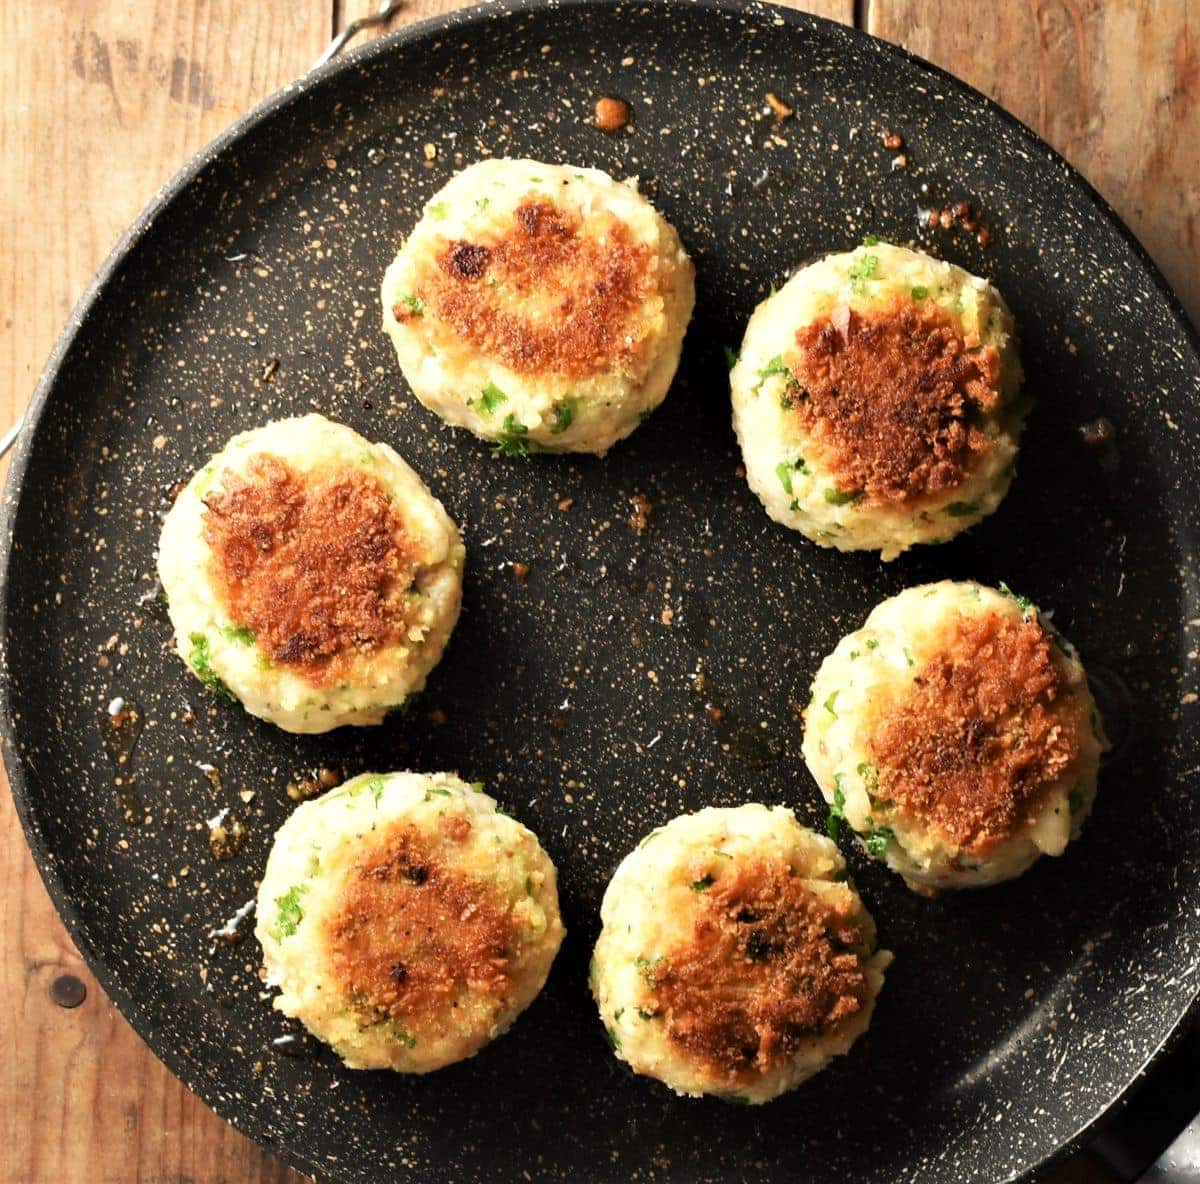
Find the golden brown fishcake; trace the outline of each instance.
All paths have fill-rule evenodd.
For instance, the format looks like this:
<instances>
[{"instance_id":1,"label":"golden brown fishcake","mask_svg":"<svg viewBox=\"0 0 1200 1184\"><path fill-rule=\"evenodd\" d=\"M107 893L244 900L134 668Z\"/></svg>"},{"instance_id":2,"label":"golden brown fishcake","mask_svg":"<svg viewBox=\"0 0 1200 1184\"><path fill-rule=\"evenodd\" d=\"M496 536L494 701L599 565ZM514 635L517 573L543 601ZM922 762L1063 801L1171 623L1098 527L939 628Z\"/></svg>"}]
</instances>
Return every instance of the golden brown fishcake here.
<instances>
[{"instance_id":1,"label":"golden brown fishcake","mask_svg":"<svg viewBox=\"0 0 1200 1184\"><path fill-rule=\"evenodd\" d=\"M647 246L634 240L625 224L610 216L596 213L584 228L577 213L531 194L516 208L512 224L503 234L478 243L459 241L447 243L434 266L425 266L415 285L419 305L396 304L391 314L400 323L418 314L440 318L460 338L519 373L549 372L581 378L615 366L634 368L642 361L648 327L646 303L660 294L657 258Z\"/></svg>"},{"instance_id":2,"label":"golden brown fishcake","mask_svg":"<svg viewBox=\"0 0 1200 1184\"><path fill-rule=\"evenodd\" d=\"M1035 817L1045 791L1063 776L1080 753L1078 713L1054 657L1052 640L1037 620L1018 620L994 612L985 616L960 618L940 652L921 669L901 701L880 708L867 745L878 767L878 795L899 811L933 827L972 856L982 857Z\"/></svg>"},{"instance_id":3,"label":"golden brown fishcake","mask_svg":"<svg viewBox=\"0 0 1200 1184\"><path fill-rule=\"evenodd\" d=\"M341 471L325 477L301 476L276 456L262 455L252 459L247 476L227 479L223 488L207 495L204 534L211 551L210 576L224 597L232 621L254 632L256 644L272 661L295 670L315 686L331 683L354 656L393 643L402 633L415 566L405 533L381 484L361 471Z\"/></svg>"},{"instance_id":4,"label":"golden brown fishcake","mask_svg":"<svg viewBox=\"0 0 1200 1184\"><path fill-rule=\"evenodd\" d=\"M833 475L839 489L875 504L913 504L957 487L989 445L976 421L980 412L992 410L998 402L999 356L995 349L967 341L945 313L930 301L917 306L905 301L865 314L845 309L844 330L829 316L805 325L796 335L799 352L792 370L798 389L792 393L793 410L816 445L817 458Z\"/></svg>"},{"instance_id":5,"label":"golden brown fishcake","mask_svg":"<svg viewBox=\"0 0 1200 1184\"><path fill-rule=\"evenodd\" d=\"M499 1005L512 988L511 959L518 937L509 909L486 883L452 867L409 823L400 825L356 860L347 878L339 908L325 925L332 974L340 989L367 1017L400 1019L409 1031L432 1031L459 1018L451 1015L460 992L489 996ZM442 828L450 842L463 842L472 826L464 817L465 828Z\"/></svg>"},{"instance_id":6,"label":"golden brown fishcake","mask_svg":"<svg viewBox=\"0 0 1200 1184\"><path fill-rule=\"evenodd\" d=\"M817 896L781 861L754 860L731 863L711 878L696 868L697 913L690 942L642 970L650 989L648 1001L655 1015L663 1015L669 1039L734 1084L754 1074L765 1073L792 1057L801 1043L855 1014L863 1006L868 987L859 955L863 937L852 919L853 901L835 902Z\"/></svg>"}]
</instances>

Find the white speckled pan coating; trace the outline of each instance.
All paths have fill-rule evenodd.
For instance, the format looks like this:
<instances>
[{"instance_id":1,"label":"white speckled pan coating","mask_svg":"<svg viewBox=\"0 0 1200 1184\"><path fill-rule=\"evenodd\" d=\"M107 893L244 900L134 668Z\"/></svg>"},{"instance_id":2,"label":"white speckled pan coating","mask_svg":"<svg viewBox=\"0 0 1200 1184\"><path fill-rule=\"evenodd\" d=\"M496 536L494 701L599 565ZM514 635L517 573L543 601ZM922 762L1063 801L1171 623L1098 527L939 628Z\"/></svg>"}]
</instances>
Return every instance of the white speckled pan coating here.
<instances>
[{"instance_id":1,"label":"white speckled pan coating","mask_svg":"<svg viewBox=\"0 0 1200 1184\"><path fill-rule=\"evenodd\" d=\"M72 319L50 365L8 483L5 528L12 544L3 599L5 754L33 851L74 936L108 990L159 1054L221 1114L304 1169L330 1180L477 1184L528 1178L559 1184L753 1182L974 1184L1022 1177L1116 1100L1193 1003L1200 946L1195 628L1200 367L1194 335L1142 252L1058 157L976 94L878 42L795 13L714 3L566 5L460 13L372 45L276 97L206 152L140 218ZM1011 885L926 903L849 848L849 867L895 961L868 1037L812 1082L763 1111L663 1098L612 1058L585 983L607 877L638 836L685 810L755 801L787 804L810 826L826 811L801 762L798 711L821 656L878 601L908 585L944 578L1004 581L1038 601L1080 649L1117 745L1084 838ZM271 1043L287 1029L260 994L253 941L209 952L208 936L252 896L272 834L293 807L285 783L322 763L350 775L371 768L451 769L486 782L503 805L535 829L558 867L567 940L544 992L510 1034L469 1062L419 1081L345 1073L332 1055L282 1057ZM153 550L167 491L242 427L313 409L394 444L444 499L473 556L461 622L417 712L377 728L291 738L208 696L167 649L168 625L138 598L152 592ZM753 306L799 263L872 233L918 245L995 281L1015 313L1033 409L1014 486L998 512L951 543L894 561L822 551L768 520L738 474L722 343L736 344ZM482 443L439 426L405 391L376 315L378 281L421 204L457 169L485 154L532 155L637 175L697 262L699 303L677 383L658 413L607 457L497 461ZM112 697L136 699L147 723L119 788L101 738ZM918 208L969 197L995 232L987 251L961 233L917 232ZM245 824L246 844L231 860L212 861L205 821L226 806ZM611 91L632 102L634 131L606 137L588 124L594 98ZM1078 427L1101 413L1116 425L1116 449L1089 450ZM881 128L903 134L911 167L893 172ZM640 490L653 503L645 532L629 526L630 497ZM798 113L779 127L761 109L770 89ZM1117 704L1122 683L1133 689L1132 729ZM220 767L218 789L196 762Z\"/></svg>"}]
</instances>

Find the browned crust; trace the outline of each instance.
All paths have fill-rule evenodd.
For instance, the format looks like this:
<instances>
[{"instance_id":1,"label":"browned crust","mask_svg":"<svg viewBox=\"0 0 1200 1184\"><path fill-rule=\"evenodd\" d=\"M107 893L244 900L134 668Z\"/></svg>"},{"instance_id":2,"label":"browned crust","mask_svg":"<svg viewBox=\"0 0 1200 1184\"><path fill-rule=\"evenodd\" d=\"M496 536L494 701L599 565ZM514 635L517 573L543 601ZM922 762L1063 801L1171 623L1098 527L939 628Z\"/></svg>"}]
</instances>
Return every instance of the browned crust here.
<instances>
[{"instance_id":1,"label":"browned crust","mask_svg":"<svg viewBox=\"0 0 1200 1184\"><path fill-rule=\"evenodd\" d=\"M585 228L577 214L531 194L516 208L513 222L503 234L479 243L456 241L445 243L434 266L425 268L416 282L416 294L425 307L421 315L437 317L465 342L519 373L556 373L578 379L612 367L635 367L643 358L648 328L644 304L658 293L657 257L645 244L635 241L625 224L609 216L596 215ZM392 309L393 319L404 323L417 314L401 302ZM528 307L535 302L540 311L534 315Z\"/></svg>"},{"instance_id":2,"label":"browned crust","mask_svg":"<svg viewBox=\"0 0 1200 1184\"><path fill-rule=\"evenodd\" d=\"M398 1019L408 1032L428 1032L454 1022L456 1002L466 990L501 1004L512 988L512 959L519 939L512 916L486 884L437 857L434 843L418 834L410 824L400 823L355 861L347 876L336 914L325 924L332 978L351 1003L368 1019ZM469 821L465 829L442 828L451 842L461 842L470 831Z\"/></svg>"},{"instance_id":3,"label":"browned crust","mask_svg":"<svg viewBox=\"0 0 1200 1184\"><path fill-rule=\"evenodd\" d=\"M771 1070L793 1056L803 1041L827 1031L861 1010L869 990L859 953L863 938L853 918L854 904L849 898L835 903L816 896L783 862L756 859L729 863L718 870L710 886L697 893L698 909L690 941L644 969L652 1010L663 1017L668 1038L732 1085Z\"/></svg>"},{"instance_id":4,"label":"browned crust","mask_svg":"<svg viewBox=\"0 0 1200 1184\"><path fill-rule=\"evenodd\" d=\"M878 768L879 795L903 815L935 829L969 854L980 858L1034 819L1051 784L1062 777L1079 756L1079 714L1053 651L1053 642L1037 620L1016 620L998 612L959 619L938 655L922 667L902 701L883 708L869 733L868 747Z\"/></svg>"},{"instance_id":5,"label":"browned crust","mask_svg":"<svg viewBox=\"0 0 1200 1184\"><path fill-rule=\"evenodd\" d=\"M406 593L413 580L414 562L408 540L381 483L359 470L344 470L327 477L300 476L276 456L262 455L251 460L246 476L227 479L223 488L205 498L204 537L210 548L210 575L233 621L254 631L256 644L273 662L291 668L317 686L335 681L354 657L396 641L405 628Z\"/></svg>"},{"instance_id":6,"label":"browned crust","mask_svg":"<svg viewBox=\"0 0 1200 1184\"><path fill-rule=\"evenodd\" d=\"M929 301L918 306L900 300L889 307L866 314L845 310L844 332L827 316L801 328L795 337L799 351L793 369L796 386L791 393L794 412L815 446L816 460L833 475L838 488L874 504L909 505L957 488L989 446L977 422L980 413L993 410L998 402L999 358L995 348L970 345L946 314Z\"/></svg>"}]
</instances>

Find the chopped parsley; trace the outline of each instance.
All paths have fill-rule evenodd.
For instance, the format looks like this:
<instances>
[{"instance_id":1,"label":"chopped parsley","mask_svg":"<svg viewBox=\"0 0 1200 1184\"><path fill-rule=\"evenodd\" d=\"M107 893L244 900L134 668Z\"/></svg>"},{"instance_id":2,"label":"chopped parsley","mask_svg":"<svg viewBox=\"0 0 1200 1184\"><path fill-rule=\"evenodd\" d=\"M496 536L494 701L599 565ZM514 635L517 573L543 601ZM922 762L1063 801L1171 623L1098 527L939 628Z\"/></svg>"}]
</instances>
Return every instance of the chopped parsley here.
<instances>
[{"instance_id":1,"label":"chopped parsley","mask_svg":"<svg viewBox=\"0 0 1200 1184\"><path fill-rule=\"evenodd\" d=\"M839 836L841 820L845 817L844 811L845 803L845 794L841 787L842 775L837 773L835 780L834 798L828 812L826 826L829 837L836 842Z\"/></svg>"},{"instance_id":2,"label":"chopped parsley","mask_svg":"<svg viewBox=\"0 0 1200 1184\"><path fill-rule=\"evenodd\" d=\"M834 719L838 718L834 705L840 691L834 690L827 698L823 704L824 709L832 715Z\"/></svg>"},{"instance_id":3,"label":"chopped parsley","mask_svg":"<svg viewBox=\"0 0 1200 1184\"><path fill-rule=\"evenodd\" d=\"M825 488L824 495L825 500L828 504L839 506L856 502L863 495L861 490L846 491L833 487Z\"/></svg>"},{"instance_id":4,"label":"chopped parsley","mask_svg":"<svg viewBox=\"0 0 1200 1184\"><path fill-rule=\"evenodd\" d=\"M560 434L566 431L574 421L577 401L575 398L567 398L553 407L554 421L552 429L553 434Z\"/></svg>"},{"instance_id":5,"label":"chopped parsley","mask_svg":"<svg viewBox=\"0 0 1200 1184\"><path fill-rule=\"evenodd\" d=\"M221 626L221 633L227 640L244 645L254 645L256 635L254 631L244 626Z\"/></svg>"},{"instance_id":6,"label":"chopped parsley","mask_svg":"<svg viewBox=\"0 0 1200 1184\"><path fill-rule=\"evenodd\" d=\"M714 877L710 874L706 874L701 878L691 882L690 887L692 891L697 893L706 891L715 882Z\"/></svg>"},{"instance_id":7,"label":"chopped parsley","mask_svg":"<svg viewBox=\"0 0 1200 1184\"><path fill-rule=\"evenodd\" d=\"M910 668L915 664L912 656L908 648L909 647L903 647L903 653L907 664Z\"/></svg>"},{"instance_id":8,"label":"chopped parsley","mask_svg":"<svg viewBox=\"0 0 1200 1184\"><path fill-rule=\"evenodd\" d=\"M877 648L879 643L877 639L871 638L866 640L865 645L867 649L873 649Z\"/></svg>"},{"instance_id":9,"label":"chopped parsley","mask_svg":"<svg viewBox=\"0 0 1200 1184\"><path fill-rule=\"evenodd\" d=\"M741 1094L722 1095L722 1100L730 1104L748 1106L752 1104L749 1098Z\"/></svg>"},{"instance_id":10,"label":"chopped parsley","mask_svg":"<svg viewBox=\"0 0 1200 1184\"><path fill-rule=\"evenodd\" d=\"M530 450L529 444L525 437L528 431L528 427L518 420L510 412L505 418L502 425L502 434L494 443L493 451L495 455L510 457L523 457L528 455Z\"/></svg>"},{"instance_id":11,"label":"chopped parsley","mask_svg":"<svg viewBox=\"0 0 1200 1184\"><path fill-rule=\"evenodd\" d=\"M879 256L869 254L864 256L854 265L849 270L848 275L850 279L852 291L857 294L862 294L865 290L865 282L870 279L875 278L879 265Z\"/></svg>"},{"instance_id":12,"label":"chopped parsley","mask_svg":"<svg viewBox=\"0 0 1200 1184\"><path fill-rule=\"evenodd\" d=\"M294 935L304 915L299 902L300 896L307 891L307 885L295 885L286 893L276 898L278 912L274 932L276 939Z\"/></svg>"},{"instance_id":13,"label":"chopped parsley","mask_svg":"<svg viewBox=\"0 0 1200 1184\"><path fill-rule=\"evenodd\" d=\"M207 688L214 693L231 701L236 701L236 698L213 668L211 664L209 641L203 633L194 633L189 635L192 648L187 658L188 663Z\"/></svg>"},{"instance_id":14,"label":"chopped parsley","mask_svg":"<svg viewBox=\"0 0 1200 1184\"><path fill-rule=\"evenodd\" d=\"M417 1045L417 1037L402 1027L398 1027L395 1032L396 1040L407 1048L412 1049Z\"/></svg>"},{"instance_id":15,"label":"chopped parsley","mask_svg":"<svg viewBox=\"0 0 1200 1184\"><path fill-rule=\"evenodd\" d=\"M1029 597L1016 594L1003 580L999 584L1000 591L1006 596L1015 601L1024 616L1028 617L1030 611L1036 608L1032 601Z\"/></svg>"},{"instance_id":16,"label":"chopped parsley","mask_svg":"<svg viewBox=\"0 0 1200 1184\"><path fill-rule=\"evenodd\" d=\"M654 1013L638 1006L637 1013L640 1019L644 1021L648 1021L654 1018Z\"/></svg>"},{"instance_id":17,"label":"chopped parsley","mask_svg":"<svg viewBox=\"0 0 1200 1184\"><path fill-rule=\"evenodd\" d=\"M484 781L474 781L469 783L469 787L473 792L480 793L484 792Z\"/></svg>"},{"instance_id":18,"label":"chopped parsley","mask_svg":"<svg viewBox=\"0 0 1200 1184\"><path fill-rule=\"evenodd\" d=\"M501 403L507 401L507 396L494 382L489 382L482 390L478 399L467 399L468 406L478 405L483 415L491 415Z\"/></svg>"},{"instance_id":19,"label":"chopped parsley","mask_svg":"<svg viewBox=\"0 0 1200 1184\"><path fill-rule=\"evenodd\" d=\"M621 1048L621 1043L619 1038L613 1028L613 1027L606 1025L606 1031L608 1038L614 1049L619 1051Z\"/></svg>"},{"instance_id":20,"label":"chopped parsley","mask_svg":"<svg viewBox=\"0 0 1200 1184\"><path fill-rule=\"evenodd\" d=\"M872 233L866 235L863 240L863 245L868 247L877 245L882 241L878 235Z\"/></svg>"},{"instance_id":21,"label":"chopped parsley","mask_svg":"<svg viewBox=\"0 0 1200 1184\"><path fill-rule=\"evenodd\" d=\"M373 777L364 783L363 787L371 792L376 806L378 806L384 790L384 779L381 777Z\"/></svg>"},{"instance_id":22,"label":"chopped parsley","mask_svg":"<svg viewBox=\"0 0 1200 1184\"><path fill-rule=\"evenodd\" d=\"M447 206L445 202L438 202L428 205L428 212L436 219L443 219L447 213Z\"/></svg>"},{"instance_id":23,"label":"chopped parsley","mask_svg":"<svg viewBox=\"0 0 1200 1184\"><path fill-rule=\"evenodd\" d=\"M866 762L858 764L857 771L869 796L877 793L879 787L878 778L878 770L876 766Z\"/></svg>"},{"instance_id":24,"label":"chopped parsley","mask_svg":"<svg viewBox=\"0 0 1200 1184\"><path fill-rule=\"evenodd\" d=\"M477 211L481 213L487 210L491 200L485 196L478 199L475 203Z\"/></svg>"},{"instance_id":25,"label":"chopped parsley","mask_svg":"<svg viewBox=\"0 0 1200 1184\"><path fill-rule=\"evenodd\" d=\"M919 301L926 299L929 295L929 288L921 285L911 287L910 292L912 300Z\"/></svg>"},{"instance_id":26,"label":"chopped parsley","mask_svg":"<svg viewBox=\"0 0 1200 1184\"><path fill-rule=\"evenodd\" d=\"M765 366L756 371L757 382L754 388L755 393L759 390L765 381L776 376L786 376L788 391L800 388L791 370L779 354L768 361Z\"/></svg>"},{"instance_id":27,"label":"chopped parsley","mask_svg":"<svg viewBox=\"0 0 1200 1184\"><path fill-rule=\"evenodd\" d=\"M798 457L791 461L780 461L775 470L781 484L786 493L790 495L794 493L792 482L792 473L808 474L809 470L804 457ZM798 505L793 504L792 509L799 509Z\"/></svg>"},{"instance_id":28,"label":"chopped parsley","mask_svg":"<svg viewBox=\"0 0 1200 1184\"><path fill-rule=\"evenodd\" d=\"M659 980L656 972L666 961L665 957L661 956L651 959L640 956L635 959L635 966L643 980L651 987L657 987Z\"/></svg>"},{"instance_id":29,"label":"chopped parsley","mask_svg":"<svg viewBox=\"0 0 1200 1184\"><path fill-rule=\"evenodd\" d=\"M429 801L435 796L451 796L451 792L447 789L439 787L430 787L426 789L424 800Z\"/></svg>"},{"instance_id":30,"label":"chopped parsley","mask_svg":"<svg viewBox=\"0 0 1200 1184\"><path fill-rule=\"evenodd\" d=\"M865 844L869 853L876 858L881 858L885 855L888 844L894 837L893 831L887 827L873 829L865 839Z\"/></svg>"},{"instance_id":31,"label":"chopped parsley","mask_svg":"<svg viewBox=\"0 0 1200 1184\"><path fill-rule=\"evenodd\" d=\"M730 345L723 345L723 351L728 370L732 370L738 360L738 353Z\"/></svg>"},{"instance_id":32,"label":"chopped parsley","mask_svg":"<svg viewBox=\"0 0 1200 1184\"><path fill-rule=\"evenodd\" d=\"M968 516L977 512L979 507L976 502L968 502L956 501L950 503L947 507L947 512L950 517L963 517Z\"/></svg>"},{"instance_id":33,"label":"chopped parsley","mask_svg":"<svg viewBox=\"0 0 1200 1184\"><path fill-rule=\"evenodd\" d=\"M401 302L408 308L412 315L418 317L423 316L424 308L424 304L415 293L407 293L400 296Z\"/></svg>"}]
</instances>

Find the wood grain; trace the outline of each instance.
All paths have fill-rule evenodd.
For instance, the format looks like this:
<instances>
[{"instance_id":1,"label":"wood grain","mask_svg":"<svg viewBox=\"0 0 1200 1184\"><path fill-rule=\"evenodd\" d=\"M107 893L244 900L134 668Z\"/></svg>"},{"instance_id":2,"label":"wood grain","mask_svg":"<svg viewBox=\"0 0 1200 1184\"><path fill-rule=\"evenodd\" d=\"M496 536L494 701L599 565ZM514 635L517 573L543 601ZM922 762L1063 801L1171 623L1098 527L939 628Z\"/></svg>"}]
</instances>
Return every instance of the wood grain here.
<instances>
[{"instance_id":1,"label":"wood grain","mask_svg":"<svg viewBox=\"0 0 1200 1184\"><path fill-rule=\"evenodd\" d=\"M1026 0L970 5L968 18L962 0L868 0L868 30L936 63L983 91L1031 126L1083 173L1131 226L1179 294L1194 323L1200 322L1200 4L1186 0Z\"/></svg>"},{"instance_id":2,"label":"wood grain","mask_svg":"<svg viewBox=\"0 0 1200 1184\"><path fill-rule=\"evenodd\" d=\"M330 39L331 0L154 0L47 0L0 5L0 374L0 420L5 426L25 404L51 346L77 297L119 234L154 191L199 147L263 96L302 72ZM161 1065L113 1008L85 968L58 920L26 850L6 787L0 793L0 996L0 1179L7 1184L119 1184L189 1180L197 1184L296 1184L300 1179L212 1114ZM49 985L66 970L88 985L87 1001L71 1012L51 1003Z\"/></svg>"},{"instance_id":3,"label":"wood grain","mask_svg":"<svg viewBox=\"0 0 1200 1184\"><path fill-rule=\"evenodd\" d=\"M64 0L0 5L0 299L0 427L25 404L42 363L79 292L136 210L199 146L267 93L302 72L340 25L377 7L377 0ZM1013 110L1063 151L1129 220L1200 318L1200 11L1181 0L1145 5L1129 0L1034 0L974 6L965 22L961 0L870 0L869 28L956 72ZM0 790L0 987L7 1004L0 1025L0 1184L300 1184L301 1179L225 1125L162 1067L105 999L59 923L28 855L6 790ZM70 1012L51 1003L49 986L65 970L88 985L87 1002ZM456 0L411 0L391 27L455 8ZM853 0L789 4L848 22L854 18ZM1098 1171L1078 1160L1051 1178L1059 1184L1103 1179Z\"/></svg>"}]
</instances>

